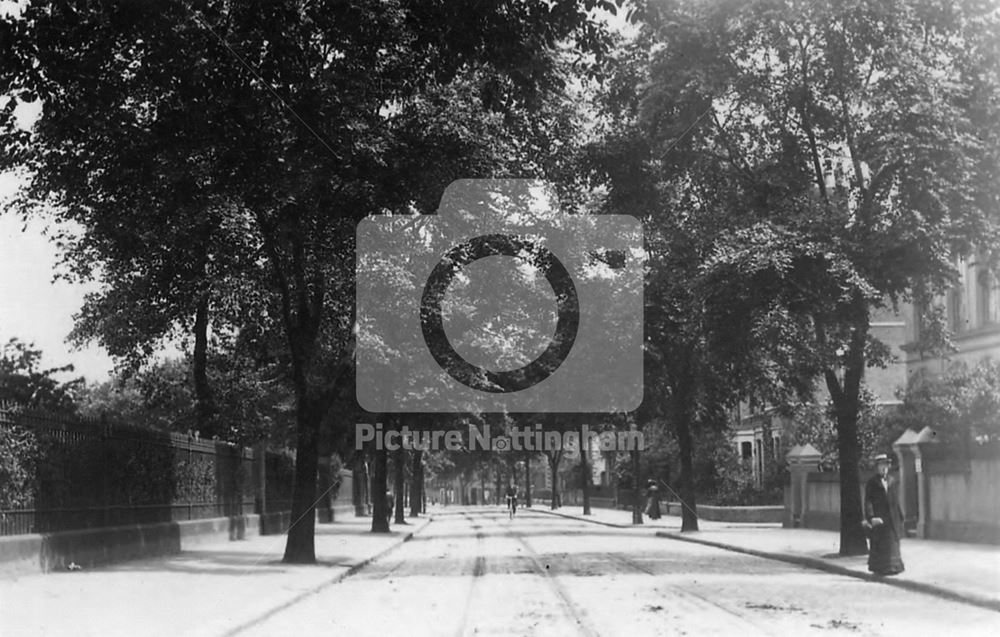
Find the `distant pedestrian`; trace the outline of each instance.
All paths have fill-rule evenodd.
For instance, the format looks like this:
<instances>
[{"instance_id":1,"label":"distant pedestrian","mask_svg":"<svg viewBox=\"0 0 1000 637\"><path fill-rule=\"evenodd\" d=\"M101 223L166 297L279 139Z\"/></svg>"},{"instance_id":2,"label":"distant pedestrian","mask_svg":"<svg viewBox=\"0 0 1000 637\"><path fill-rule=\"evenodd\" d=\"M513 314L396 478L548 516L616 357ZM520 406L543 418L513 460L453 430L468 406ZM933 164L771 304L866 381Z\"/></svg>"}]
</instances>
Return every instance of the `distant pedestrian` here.
<instances>
[{"instance_id":1,"label":"distant pedestrian","mask_svg":"<svg viewBox=\"0 0 1000 637\"><path fill-rule=\"evenodd\" d=\"M507 487L506 496L506 501L509 514L509 518L513 518L516 514L517 504L517 491L515 485L511 485Z\"/></svg>"},{"instance_id":2,"label":"distant pedestrian","mask_svg":"<svg viewBox=\"0 0 1000 637\"><path fill-rule=\"evenodd\" d=\"M659 500L659 490L654 480L648 480L646 489L647 501L645 511L646 515L651 519L656 520L661 518L661 514Z\"/></svg>"},{"instance_id":3,"label":"distant pedestrian","mask_svg":"<svg viewBox=\"0 0 1000 637\"><path fill-rule=\"evenodd\" d=\"M393 518L394 498L392 492L387 489L385 499L386 497L386 515L387 523L391 523Z\"/></svg>"},{"instance_id":4,"label":"distant pedestrian","mask_svg":"<svg viewBox=\"0 0 1000 637\"><path fill-rule=\"evenodd\" d=\"M904 567L900 551L900 539L904 533L902 512L899 504L897 480L889 476L890 460L887 454L880 454L875 457L877 473L865 485L865 527L870 533L870 547L868 563L868 570L879 575L893 575L903 572Z\"/></svg>"}]
</instances>

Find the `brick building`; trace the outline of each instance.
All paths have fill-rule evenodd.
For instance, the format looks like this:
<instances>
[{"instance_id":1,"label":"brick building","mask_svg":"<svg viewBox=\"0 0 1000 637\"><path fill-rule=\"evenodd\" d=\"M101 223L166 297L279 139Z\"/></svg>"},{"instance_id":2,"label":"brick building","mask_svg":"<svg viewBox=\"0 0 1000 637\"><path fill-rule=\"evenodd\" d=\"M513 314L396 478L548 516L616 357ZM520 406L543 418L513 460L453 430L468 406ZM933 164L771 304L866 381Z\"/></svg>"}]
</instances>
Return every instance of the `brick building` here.
<instances>
[{"instance_id":1,"label":"brick building","mask_svg":"<svg viewBox=\"0 0 1000 637\"><path fill-rule=\"evenodd\" d=\"M943 356L922 351L917 345L920 336L922 311L917 306L903 305L897 313L885 310L872 317L871 334L888 345L898 360L884 369L867 368L865 378L866 387L876 395L878 404L885 406L898 404L897 392L905 388L909 377L917 372L940 376L956 365L974 366L984 359L1000 360L1000 281L988 270L984 257L979 256L958 260L959 279L948 292L933 302L944 314L947 328L952 334L956 351ZM739 423L732 442L743 460L752 466L755 477L759 481L766 463L782 458L788 447L786 433L793 423L769 410L752 413L743 406L737 416ZM827 402L826 389L820 385L819 402ZM769 435L771 444L766 444Z\"/></svg>"}]
</instances>

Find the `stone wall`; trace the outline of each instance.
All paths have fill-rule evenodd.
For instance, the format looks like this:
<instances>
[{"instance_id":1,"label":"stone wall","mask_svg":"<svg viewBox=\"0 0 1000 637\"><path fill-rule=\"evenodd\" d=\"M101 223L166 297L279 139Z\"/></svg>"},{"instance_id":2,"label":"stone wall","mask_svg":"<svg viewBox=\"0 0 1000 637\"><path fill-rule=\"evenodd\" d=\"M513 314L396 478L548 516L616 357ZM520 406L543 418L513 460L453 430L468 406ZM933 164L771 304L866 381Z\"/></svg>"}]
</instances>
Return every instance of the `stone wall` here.
<instances>
[{"instance_id":1,"label":"stone wall","mask_svg":"<svg viewBox=\"0 0 1000 637\"><path fill-rule=\"evenodd\" d=\"M922 464L927 476L928 505L926 521L926 537L971 542L1000 544L1000 500L996 490L1000 482L1000 451L997 447L977 448L967 463L954 461L945 457L929 458Z\"/></svg>"},{"instance_id":2,"label":"stone wall","mask_svg":"<svg viewBox=\"0 0 1000 637\"><path fill-rule=\"evenodd\" d=\"M923 538L969 542L1000 544L1000 502L996 490L1000 482L1000 444L974 445L967 449L938 443L932 430L926 428L922 432L906 431L894 445L899 461L893 475L899 486L900 503L908 533ZM839 474L835 472L822 473L815 471L818 455L811 449L805 455L800 447L789 453L791 479L786 488L784 526L836 530L840 529L840 503ZM859 479L863 502L864 483L874 474L870 470L861 472Z\"/></svg>"},{"instance_id":3,"label":"stone wall","mask_svg":"<svg viewBox=\"0 0 1000 637\"><path fill-rule=\"evenodd\" d=\"M240 540L261 534L281 533L288 529L289 514L285 512L262 516L254 514L241 516L74 530L49 533L0 537L0 573L6 576L34 572L46 572L64 570L72 564L82 567L89 567L130 560L174 554L207 541Z\"/></svg>"},{"instance_id":4,"label":"stone wall","mask_svg":"<svg viewBox=\"0 0 1000 637\"><path fill-rule=\"evenodd\" d=\"M723 522L777 524L783 521L785 510L782 505L764 506L720 506L697 504L696 509L698 518L702 520ZM665 515L682 516L682 506L680 502L661 503L661 510Z\"/></svg>"}]
</instances>

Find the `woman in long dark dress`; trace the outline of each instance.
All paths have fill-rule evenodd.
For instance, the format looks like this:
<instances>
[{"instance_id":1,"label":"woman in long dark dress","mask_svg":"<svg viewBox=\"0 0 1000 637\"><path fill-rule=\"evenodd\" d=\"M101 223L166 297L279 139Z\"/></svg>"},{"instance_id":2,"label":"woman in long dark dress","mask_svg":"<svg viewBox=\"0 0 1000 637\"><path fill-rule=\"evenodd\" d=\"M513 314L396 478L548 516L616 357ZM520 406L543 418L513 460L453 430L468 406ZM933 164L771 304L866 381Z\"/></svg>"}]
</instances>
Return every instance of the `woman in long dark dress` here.
<instances>
[{"instance_id":1,"label":"woman in long dark dress","mask_svg":"<svg viewBox=\"0 0 1000 637\"><path fill-rule=\"evenodd\" d=\"M869 571L881 575L893 575L903 572L904 567L900 551L900 539L904 533L902 512L899 503L897 482L888 475L890 464L889 458L885 453L875 457L877 474L866 483L865 492L865 508L866 528L870 529L870 546L868 564Z\"/></svg>"},{"instance_id":2,"label":"woman in long dark dress","mask_svg":"<svg viewBox=\"0 0 1000 637\"><path fill-rule=\"evenodd\" d=\"M660 519L661 515L659 500L658 488L654 481L650 480L647 483L647 501L645 513L652 520Z\"/></svg>"}]
</instances>

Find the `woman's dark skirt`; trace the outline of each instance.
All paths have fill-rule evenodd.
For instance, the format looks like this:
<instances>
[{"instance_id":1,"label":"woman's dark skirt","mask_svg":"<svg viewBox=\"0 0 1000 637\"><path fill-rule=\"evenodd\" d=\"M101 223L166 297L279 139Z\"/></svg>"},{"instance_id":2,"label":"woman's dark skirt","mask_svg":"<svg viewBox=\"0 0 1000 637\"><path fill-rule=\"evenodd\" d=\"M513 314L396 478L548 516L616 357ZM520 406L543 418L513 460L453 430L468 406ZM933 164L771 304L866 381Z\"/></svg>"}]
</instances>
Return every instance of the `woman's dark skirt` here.
<instances>
[{"instance_id":1,"label":"woman's dark skirt","mask_svg":"<svg viewBox=\"0 0 1000 637\"><path fill-rule=\"evenodd\" d=\"M904 565L901 558L899 538L895 530L888 525L882 525L872 529L868 563L868 569L873 573L881 575L894 575L904 571Z\"/></svg>"},{"instance_id":2,"label":"woman's dark skirt","mask_svg":"<svg viewBox=\"0 0 1000 637\"><path fill-rule=\"evenodd\" d=\"M661 512L658 498L651 497L647 499L647 503L645 511L646 515L652 519L660 519L661 515Z\"/></svg>"}]
</instances>

